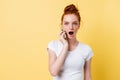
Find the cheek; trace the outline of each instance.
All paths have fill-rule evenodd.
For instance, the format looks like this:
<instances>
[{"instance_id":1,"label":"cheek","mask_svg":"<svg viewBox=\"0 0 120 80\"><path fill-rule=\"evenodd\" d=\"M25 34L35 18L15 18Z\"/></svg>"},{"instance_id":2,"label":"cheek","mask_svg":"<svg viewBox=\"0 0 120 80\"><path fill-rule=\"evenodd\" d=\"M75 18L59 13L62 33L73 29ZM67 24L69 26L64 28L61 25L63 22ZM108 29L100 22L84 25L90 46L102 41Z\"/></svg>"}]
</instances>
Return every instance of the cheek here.
<instances>
[{"instance_id":1,"label":"cheek","mask_svg":"<svg viewBox=\"0 0 120 80\"><path fill-rule=\"evenodd\" d=\"M63 26L62 29L66 31L68 30L68 27L67 26Z\"/></svg>"},{"instance_id":2,"label":"cheek","mask_svg":"<svg viewBox=\"0 0 120 80\"><path fill-rule=\"evenodd\" d=\"M75 31L76 32L80 29L78 28L76 28Z\"/></svg>"},{"instance_id":3,"label":"cheek","mask_svg":"<svg viewBox=\"0 0 120 80\"><path fill-rule=\"evenodd\" d=\"M77 25L76 30L79 30L80 26L78 26Z\"/></svg>"}]
</instances>

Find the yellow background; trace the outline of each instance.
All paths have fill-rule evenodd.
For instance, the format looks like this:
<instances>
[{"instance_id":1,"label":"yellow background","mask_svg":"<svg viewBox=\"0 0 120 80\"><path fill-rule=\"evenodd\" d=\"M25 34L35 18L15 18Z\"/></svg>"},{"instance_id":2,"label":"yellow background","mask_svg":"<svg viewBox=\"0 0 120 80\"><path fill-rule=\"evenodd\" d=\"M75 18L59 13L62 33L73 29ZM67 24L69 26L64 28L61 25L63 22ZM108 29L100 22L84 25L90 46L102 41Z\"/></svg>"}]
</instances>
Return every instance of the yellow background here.
<instances>
[{"instance_id":1,"label":"yellow background","mask_svg":"<svg viewBox=\"0 0 120 80\"><path fill-rule=\"evenodd\" d=\"M66 5L73 3L79 8L81 15L82 18L81 27L78 33L77 38L81 41L85 43L90 45L92 48L94 53L94 57L92 61L92 74L93 80L120 80L120 26L120 0L0 0L0 80L52 80L52 78L48 71L48 56L46 50L47 45L49 41L53 40L58 38L58 34L60 30L60 21L63 10Z\"/></svg>"}]
</instances>

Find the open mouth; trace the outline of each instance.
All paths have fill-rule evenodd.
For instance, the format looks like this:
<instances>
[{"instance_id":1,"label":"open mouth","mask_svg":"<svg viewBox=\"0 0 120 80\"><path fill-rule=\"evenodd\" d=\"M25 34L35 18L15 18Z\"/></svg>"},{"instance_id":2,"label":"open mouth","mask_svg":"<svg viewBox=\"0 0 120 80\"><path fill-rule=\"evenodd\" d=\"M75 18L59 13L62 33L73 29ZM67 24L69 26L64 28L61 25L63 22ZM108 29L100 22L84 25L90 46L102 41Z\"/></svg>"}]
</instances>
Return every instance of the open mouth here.
<instances>
[{"instance_id":1,"label":"open mouth","mask_svg":"<svg viewBox=\"0 0 120 80\"><path fill-rule=\"evenodd\" d=\"M70 30L69 35L73 35L74 33L75 32L71 31Z\"/></svg>"}]
</instances>

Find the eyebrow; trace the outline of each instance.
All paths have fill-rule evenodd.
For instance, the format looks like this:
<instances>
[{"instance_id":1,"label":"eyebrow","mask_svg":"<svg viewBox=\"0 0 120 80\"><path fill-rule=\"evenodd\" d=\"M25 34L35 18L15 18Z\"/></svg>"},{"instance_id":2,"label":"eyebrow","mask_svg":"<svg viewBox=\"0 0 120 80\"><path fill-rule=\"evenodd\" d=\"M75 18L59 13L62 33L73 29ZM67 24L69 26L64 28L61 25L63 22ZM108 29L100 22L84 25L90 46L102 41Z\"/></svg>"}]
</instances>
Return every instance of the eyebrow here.
<instances>
[{"instance_id":1,"label":"eyebrow","mask_svg":"<svg viewBox=\"0 0 120 80\"><path fill-rule=\"evenodd\" d=\"M68 21L63 21L66 22L70 22ZM79 22L77 21L72 21L75 22Z\"/></svg>"},{"instance_id":2,"label":"eyebrow","mask_svg":"<svg viewBox=\"0 0 120 80\"><path fill-rule=\"evenodd\" d=\"M75 22L79 22L77 21L72 21Z\"/></svg>"}]
</instances>

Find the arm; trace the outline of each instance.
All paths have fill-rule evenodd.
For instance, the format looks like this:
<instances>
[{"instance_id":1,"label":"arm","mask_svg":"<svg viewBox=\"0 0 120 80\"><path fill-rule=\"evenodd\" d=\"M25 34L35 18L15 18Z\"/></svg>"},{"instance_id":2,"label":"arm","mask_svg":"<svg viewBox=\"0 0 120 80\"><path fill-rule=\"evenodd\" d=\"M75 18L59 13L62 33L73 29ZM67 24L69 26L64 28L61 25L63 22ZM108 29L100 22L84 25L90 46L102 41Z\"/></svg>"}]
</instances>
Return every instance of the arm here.
<instances>
[{"instance_id":1,"label":"arm","mask_svg":"<svg viewBox=\"0 0 120 80\"><path fill-rule=\"evenodd\" d=\"M53 51L49 49L47 49L49 56L49 72L50 72L52 76L54 76L58 75L63 64L65 60L67 54L66 54L68 49L66 49L68 48L64 46L59 56L57 57L54 51Z\"/></svg>"},{"instance_id":2,"label":"arm","mask_svg":"<svg viewBox=\"0 0 120 80\"><path fill-rule=\"evenodd\" d=\"M84 80L92 80L91 73L91 64L90 66L91 62L91 59L85 62L84 71Z\"/></svg>"},{"instance_id":3,"label":"arm","mask_svg":"<svg viewBox=\"0 0 120 80\"><path fill-rule=\"evenodd\" d=\"M64 38L65 32L62 32L60 35L60 40L63 44L63 47L59 56L57 57L54 51L50 50L49 48L47 49L49 56L49 70L52 76L54 76L58 75L61 69L61 67L62 67L64 62L67 55L68 47L68 43L66 39Z\"/></svg>"}]
</instances>

